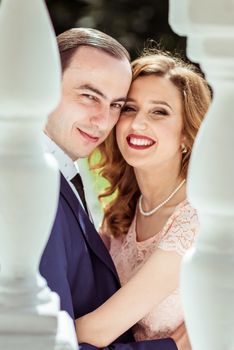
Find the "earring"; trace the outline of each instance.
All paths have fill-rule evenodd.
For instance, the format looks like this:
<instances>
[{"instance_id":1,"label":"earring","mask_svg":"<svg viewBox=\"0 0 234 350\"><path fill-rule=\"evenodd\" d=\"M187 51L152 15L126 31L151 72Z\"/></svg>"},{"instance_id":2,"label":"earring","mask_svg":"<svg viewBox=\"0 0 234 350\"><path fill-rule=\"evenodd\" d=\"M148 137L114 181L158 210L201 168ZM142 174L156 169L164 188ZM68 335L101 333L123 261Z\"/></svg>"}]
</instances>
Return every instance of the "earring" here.
<instances>
[{"instance_id":1,"label":"earring","mask_svg":"<svg viewBox=\"0 0 234 350\"><path fill-rule=\"evenodd\" d=\"M181 150L182 154L188 153L186 152L188 151L187 148L184 143L182 144L181 145Z\"/></svg>"}]
</instances>

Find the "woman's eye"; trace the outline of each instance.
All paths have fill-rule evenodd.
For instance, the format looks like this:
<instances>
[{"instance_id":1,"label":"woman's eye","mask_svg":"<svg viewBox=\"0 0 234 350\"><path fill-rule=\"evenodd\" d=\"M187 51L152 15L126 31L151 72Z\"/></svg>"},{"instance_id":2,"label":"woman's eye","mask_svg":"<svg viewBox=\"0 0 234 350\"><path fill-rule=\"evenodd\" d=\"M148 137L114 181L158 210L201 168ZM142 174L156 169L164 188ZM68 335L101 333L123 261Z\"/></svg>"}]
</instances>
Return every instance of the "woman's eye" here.
<instances>
[{"instance_id":1,"label":"woman's eye","mask_svg":"<svg viewBox=\"0 0 234 350\"><path fill-rule=\"evenodd\" d=\"M125 105L125 107L124 105L121 112L123 113L134 112L135 111L134 107Z\"/></svg>"},{"instance_id":2,"label":"woman's eye","mask_svg":"<svg viewBox=\"0 0 234 350\"><path fill-rule=\"evenodd\" d=\"M158 110L154 110L150 113L154 115L158 115L161 116L159 115L165 116L169 115L168 111L163 109L156 109Z\"/></svg>"}]
</instances>

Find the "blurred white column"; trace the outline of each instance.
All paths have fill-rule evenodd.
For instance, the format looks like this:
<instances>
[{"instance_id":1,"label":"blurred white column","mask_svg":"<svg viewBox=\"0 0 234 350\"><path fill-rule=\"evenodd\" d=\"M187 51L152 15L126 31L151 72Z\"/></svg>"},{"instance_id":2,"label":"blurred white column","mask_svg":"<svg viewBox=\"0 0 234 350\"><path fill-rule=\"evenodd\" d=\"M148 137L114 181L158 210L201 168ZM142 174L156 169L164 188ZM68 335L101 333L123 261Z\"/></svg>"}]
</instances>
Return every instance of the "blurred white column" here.
<instances>
[{"instance_id":1,"label":"blurred white column","mask_svg":"<svg viewBox=\"0 0 234 350\"><path fill-rule=\"evenodd\" d=\"M47 241L56 211L58 195L59 178L56 164L50 158L46 159L43 153L41 138L43 127L46 117L57 104L60 97L60 63L54 34L44 1L40 0L2 0L0 10L0 169L0 326L0 349L9 350L22 350L77 349L73 322L65 312L59 313L59 297L50 291L45 280L39 275L38 268L41 255Z\"/></svg>"},{"instance_id":2,"label":"blurred white column","mask_svg":"<svg viewBox=\"0 0 234 350\"><path fill-rule=\"evenodd\" d=\"M189 201L198 209L201 225L200 235L195 248L186 255L183 264L181 280L182 295L186 321L188 328L193 350L229 350L234 349L234 252L234 163L233 158L234 106L234 0L170 0L170 9L169 18L172 28L179 34L188 36L187 52L189 59L200 63L214 92L214 97L212 105L198 135L193 152L189 172L188 191Z\"/></svg>"}]
</instances>

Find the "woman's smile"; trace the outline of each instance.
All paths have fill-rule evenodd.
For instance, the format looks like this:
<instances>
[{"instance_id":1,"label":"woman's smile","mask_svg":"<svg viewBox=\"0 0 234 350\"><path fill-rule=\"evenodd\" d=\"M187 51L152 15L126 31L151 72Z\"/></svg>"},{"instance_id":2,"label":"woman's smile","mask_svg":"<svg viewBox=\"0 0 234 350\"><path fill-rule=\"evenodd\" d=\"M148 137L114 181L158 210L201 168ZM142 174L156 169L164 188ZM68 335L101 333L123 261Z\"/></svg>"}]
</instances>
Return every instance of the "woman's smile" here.
<instances>
[{"instance_id":1,"label":"woman's smile","mask_svg":"<svg viewBox=\"0 0 234 350\"><path fill-rule=\"evenodd\" d=\"M155 144L157 142L152 139L151 138L144 135L134 134L129 134L126 139L129 146L130 147L137 150L143 150L149 148Z\"/></svg>"}]
</instances>

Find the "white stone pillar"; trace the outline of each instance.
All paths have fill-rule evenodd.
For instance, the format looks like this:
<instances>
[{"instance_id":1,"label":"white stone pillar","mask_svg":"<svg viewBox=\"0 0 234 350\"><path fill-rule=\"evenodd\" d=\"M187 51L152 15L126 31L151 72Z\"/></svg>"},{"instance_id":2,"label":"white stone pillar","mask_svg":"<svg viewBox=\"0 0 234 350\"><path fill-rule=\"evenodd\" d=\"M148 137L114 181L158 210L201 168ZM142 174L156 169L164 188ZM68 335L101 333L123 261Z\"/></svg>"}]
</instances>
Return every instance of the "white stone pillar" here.
<instances>
[{"instance_id":1,"label":"white stone pillar","mask_svg":"<svg viewBox=\"0 0 234 350\"><path fill-rule=\"evenodd\" d=\"M188 35L187 54L190 59L200 63L214 91L214 97L212 105L200 130L194 147L189 171L188 192L189 200L198 210L201 226L200 234L195 248L186 255L183 263L181 279L182 297L185 315L193 350L229 350L234 349L234 272L234 174L233 148L234 118L234 0L170 0L170 10L169 19L172 27L179 35Z\"/></svg>"},{"instance_id":2,"label":"white stone pillar","mask_svg":"<svg viewBox=\"0 0 234 350\"><path fill-rule=\"evenodd\" d=\"M43 0L2 0L0 10L0 167L0 349L8 350L27 350L78 349L72 320L65 312L59 313L59 297L50 291L45 280L39 274L38 269L40 258L48 238L56 211L58 194L59 179L57 167L53 160L44 156L41 139L43 126L47 115L54 109L60 98L60 64L54 32Z\"/></svg>"}]
</instances>

